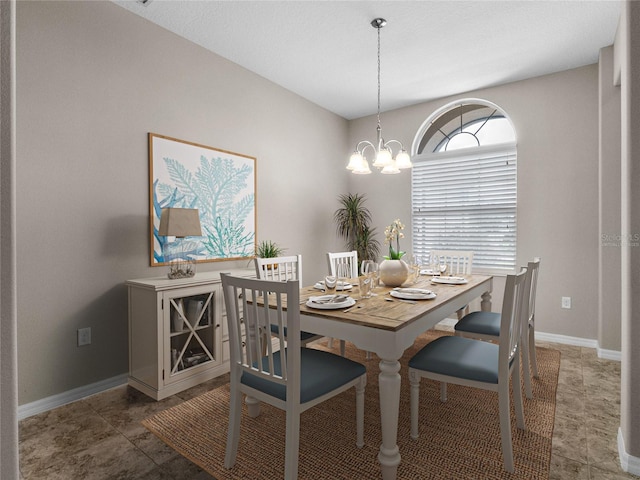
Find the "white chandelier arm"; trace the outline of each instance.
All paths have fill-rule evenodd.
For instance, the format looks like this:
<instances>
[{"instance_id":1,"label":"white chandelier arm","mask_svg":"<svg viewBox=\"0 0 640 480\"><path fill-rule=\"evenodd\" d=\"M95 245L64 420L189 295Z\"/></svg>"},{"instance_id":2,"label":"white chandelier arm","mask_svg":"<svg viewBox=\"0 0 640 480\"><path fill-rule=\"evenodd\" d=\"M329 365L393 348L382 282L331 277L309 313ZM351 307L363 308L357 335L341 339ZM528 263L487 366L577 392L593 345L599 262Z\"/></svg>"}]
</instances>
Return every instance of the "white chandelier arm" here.
<instances>
[{"instance_id":1,"label":"white chandelier arm","mask_svg":"<svg viewBox=\"0 0 640 480\"><path fill-rule=\"evenodd\" d=\"M405 150L402 143L400 141L391 139L385 142L384 143L384 147L389 149L390 151L392 147L388 146L393 143L398 144L400 148L400 150Z\"/></svg>"},{"instance_id":2,"label":"white chandelier arm","mask_svg":"<svg viewBox=\"0 0 640 480\"><path fill-rule=\"evenodd\" d=\"M361 141L357 144L356 151L360 152L362 155L366 149L366 148L371 147L374 151L375 154L376 149L375 145L369 141L365 140ZM362 144L363 145L365 146L361 148Z\"/></svg>"},{"instance_id":3,"label":"white chandelier arm","mask_svg":"<svg viewBox=\"0 0 640 480\"><path fill-rule=\"evenodd\" d=\"M387 149L391 151L391 147L389 145L392 143L396 143L400 146L400 150L395 157L395 161L397 169L405 169L412 168L411 158L407 151L405 150L403 145L400 141L396 140L389 140L384 145ZM393 173L398 173L397 171Z\"/></svg>"}]
</instances>

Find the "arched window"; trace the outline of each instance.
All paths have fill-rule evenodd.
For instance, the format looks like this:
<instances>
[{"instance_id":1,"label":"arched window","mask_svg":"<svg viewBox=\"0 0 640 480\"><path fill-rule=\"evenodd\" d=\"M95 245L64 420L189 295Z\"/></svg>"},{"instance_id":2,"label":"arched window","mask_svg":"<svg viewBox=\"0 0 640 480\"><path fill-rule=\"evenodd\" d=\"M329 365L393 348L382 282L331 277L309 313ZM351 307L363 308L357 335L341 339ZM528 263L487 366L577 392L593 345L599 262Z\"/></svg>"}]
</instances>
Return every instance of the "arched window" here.
<instances>
[{"instance_id":1,"label":"arched window","mask_svg":"<svg viewBox=\"0 0 640 480\"><path fill-rule=\"evenodd\" d=\"M428 118L418 132L413 145L412 194L412 226L414 255L425 256L432 250L470 250L474 252L473 270L477 272L506 273L514 271L516 266L516 168L517 164L515 132L509 119L498 106L482 100L473 99L456 102L443 107Z\"/></svg>"}]
</instances>

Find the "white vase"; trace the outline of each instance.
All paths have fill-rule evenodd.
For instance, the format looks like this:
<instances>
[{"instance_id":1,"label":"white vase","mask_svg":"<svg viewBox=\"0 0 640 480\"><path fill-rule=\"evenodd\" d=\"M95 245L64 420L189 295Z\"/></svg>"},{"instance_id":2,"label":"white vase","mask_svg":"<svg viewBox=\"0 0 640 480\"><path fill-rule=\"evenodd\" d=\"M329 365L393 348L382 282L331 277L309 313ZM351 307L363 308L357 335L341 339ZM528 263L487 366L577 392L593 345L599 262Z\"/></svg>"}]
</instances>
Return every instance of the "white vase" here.
<instances>
[{"instance_id":1,"label":"white vase","mask_svg":"<svg viewBox=\"0 0 640 480\"><path fill-rule=\"evenodd\" d=\"M403 284L407 280L409 273L409 266L402 260L384 260L379 267L380 280L387 286L392 287L397 287Z\"/></svg>"}]
</instances>

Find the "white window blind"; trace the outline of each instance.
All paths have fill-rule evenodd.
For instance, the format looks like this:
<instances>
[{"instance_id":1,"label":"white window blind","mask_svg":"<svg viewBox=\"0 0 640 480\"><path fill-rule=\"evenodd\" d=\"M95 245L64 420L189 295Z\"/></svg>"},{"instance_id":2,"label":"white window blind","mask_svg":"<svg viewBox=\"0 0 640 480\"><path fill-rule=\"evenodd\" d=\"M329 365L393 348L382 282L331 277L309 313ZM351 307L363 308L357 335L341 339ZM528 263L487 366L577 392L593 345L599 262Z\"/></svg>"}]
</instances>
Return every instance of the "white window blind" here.
<instances>
[{"instance_id":1,"label":"white window blind","mask_svg":"<svg viewBox=\"0 0 640 480\"><path fill-rule=\"evenodd\" d=\"M413 159L412 180L412 216L413 250L416 255L427 256L432 249L469 250L474 252L473 270L511 273L516 268L516 150L513 144L498 146L484 147L442 153L421 155Z\"/></svg>"}]
</instances>

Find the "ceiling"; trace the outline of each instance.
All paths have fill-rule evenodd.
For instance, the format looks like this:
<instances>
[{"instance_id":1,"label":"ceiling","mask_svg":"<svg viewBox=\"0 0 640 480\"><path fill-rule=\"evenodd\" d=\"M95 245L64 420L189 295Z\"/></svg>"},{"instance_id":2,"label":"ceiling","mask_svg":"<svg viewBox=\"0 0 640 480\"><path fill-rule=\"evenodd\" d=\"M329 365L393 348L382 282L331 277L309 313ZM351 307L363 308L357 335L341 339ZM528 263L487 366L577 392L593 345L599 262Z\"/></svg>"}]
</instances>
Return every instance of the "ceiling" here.
<instances>
[{"instance_id":1,"label":"ceiling","mask_svg":"<svg viewBox=\"0 0 640 480\"><path fill-rule=\"evenodd\" d=\"M619 0L556 0L394 1L272 1L152 0L143 5L139 0L112 0L117 4L347 119L359 118L377 112L377 31L369 24L375 17L384 17L388 23L381 31L381 111L388 110L477 89L506 83L596 63L600 48L613 44L621 8Z\"/></svg>"}]
</instances>

